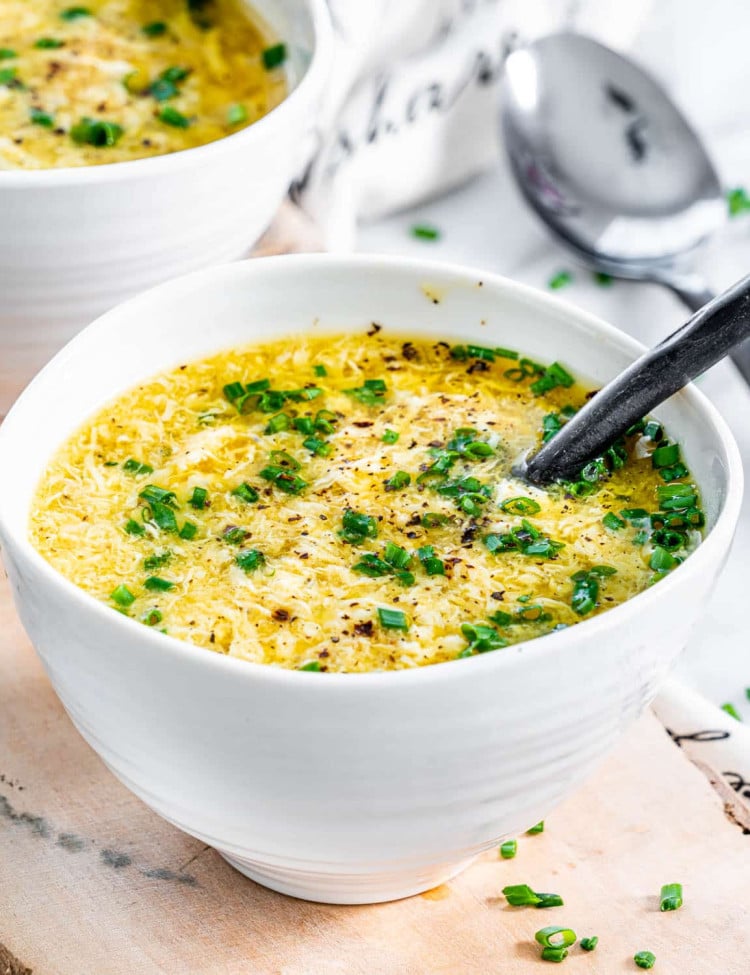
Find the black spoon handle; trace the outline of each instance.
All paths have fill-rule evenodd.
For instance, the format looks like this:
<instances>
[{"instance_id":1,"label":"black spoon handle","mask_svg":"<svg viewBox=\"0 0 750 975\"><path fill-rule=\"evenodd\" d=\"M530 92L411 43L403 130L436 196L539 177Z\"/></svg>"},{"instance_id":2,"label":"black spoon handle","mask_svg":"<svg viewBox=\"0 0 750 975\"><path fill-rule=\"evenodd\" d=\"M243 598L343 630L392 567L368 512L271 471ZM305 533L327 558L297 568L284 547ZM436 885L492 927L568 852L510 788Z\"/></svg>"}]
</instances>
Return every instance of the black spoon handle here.
<instances>
[{"instance_id":1,"label":"black spoon handle","mask_svg":"<svg viewBox=\"0 0 750 975\"><path fill-rule=\"evenodd\" d=\"M558 480L575 480L586 463L600 454L630 427L661 403L728 354L733 348L750 336L750 274L701 308L687 323L641 357L593 397L552 439L527 461L522 476L532 483L543 484Z\"/></svg>"}]
</instances>

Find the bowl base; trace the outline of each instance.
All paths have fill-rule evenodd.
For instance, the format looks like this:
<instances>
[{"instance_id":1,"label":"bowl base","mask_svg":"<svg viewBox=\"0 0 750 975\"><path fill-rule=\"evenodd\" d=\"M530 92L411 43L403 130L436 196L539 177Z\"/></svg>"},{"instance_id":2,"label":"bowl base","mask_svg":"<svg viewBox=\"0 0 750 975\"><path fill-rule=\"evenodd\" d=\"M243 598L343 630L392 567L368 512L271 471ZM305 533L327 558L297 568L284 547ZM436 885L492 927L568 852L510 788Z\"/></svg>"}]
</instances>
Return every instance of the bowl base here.
<instances>
[{"instance_id":1,"label":"bowl base","mask_svg":"<svg viewBox=\"0 0 750 975\"><path fill-rule=\"evenodd\" d=\"M335 874L275 867L238 857L217 848L217 852L233 867L248 878L261 885L282 894L309 901L340 905L358 905L388 902L419 894L445 883L459 874L473 862L474 857L455 863L387 873Z\"/></svg>"}]
</instances>

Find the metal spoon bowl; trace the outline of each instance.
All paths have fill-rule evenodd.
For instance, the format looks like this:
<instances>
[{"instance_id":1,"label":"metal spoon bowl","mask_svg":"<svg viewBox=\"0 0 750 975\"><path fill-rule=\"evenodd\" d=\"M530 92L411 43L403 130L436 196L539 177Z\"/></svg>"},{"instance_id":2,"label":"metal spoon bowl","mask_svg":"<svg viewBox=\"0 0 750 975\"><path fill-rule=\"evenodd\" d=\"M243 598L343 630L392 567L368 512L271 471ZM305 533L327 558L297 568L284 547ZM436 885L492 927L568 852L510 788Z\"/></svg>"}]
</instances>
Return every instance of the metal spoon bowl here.
<instances>
[{"instance_id":1,"label":"metal spoon bowl","mask_svg":"<svg viewBox=\"0 0 750 975\"><path fill-rule=\"evenodd\" d=\"M587 266L623 279L654 281L671 289L694 312L714 296L693 268L697 250L726 220L726 205L718 175L698 135L656 80L631 61L592 39L569 32L547 36L512 53L507 60L501 114L503 141L517 183L526 200L556 238ZM742 348L732 358L750 383L750 350Z\"/></svg>"}]
</instances>

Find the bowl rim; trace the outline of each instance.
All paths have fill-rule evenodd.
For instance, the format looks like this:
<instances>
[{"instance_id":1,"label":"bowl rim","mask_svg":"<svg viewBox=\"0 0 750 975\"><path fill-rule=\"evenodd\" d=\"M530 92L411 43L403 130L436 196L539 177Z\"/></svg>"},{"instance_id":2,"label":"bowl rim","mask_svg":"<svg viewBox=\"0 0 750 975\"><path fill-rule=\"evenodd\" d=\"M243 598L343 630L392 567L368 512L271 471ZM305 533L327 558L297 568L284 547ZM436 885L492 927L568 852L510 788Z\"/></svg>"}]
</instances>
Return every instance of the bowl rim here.
<instances>
[{"instance_id":1,"label":"bowl rim","mask_svg":"<svg viewBox=\"0 0 750 975\"><path fill-rule=\"evenodd\" d=\"M486 674L491 670L522 666L530 656L540 665L550 654L566 653L566 648L578 640L581 626L586 627L587 638L627 624L629 614L647 612L661 594L681 585L689 574L700 575L707 561L718 560L729 550L743 498L743 467L740 452L731 430L715 406L692 383L675 395L687 398L713 427L726 458L726 500L711 531L690 556L661 581L615 607L568 628L512 645L503 651L398 670L350 673L342 672L325 673L318 692L365 693L379 687L402 688ZM481 281L523 302L571 317L626 353L636 356L646 348L642 343L602 319L558 297L492 272L453 263L370 254L336 255L322 253L271 256L212 267L170 280L113 307L80 332L46 365L22 393L0 426L0 457L5 430L12 426L17 406L34 395L40 377L70 358L90 333L116 327L122 313L140 314L154 299L168 297L176 300L215 278L270 272L279 267L293 275L301 268L326 264L345 274L371 270L409 274L420 280L439 274L460 285ZM26 524L20 530L4 522L0 497L0 535L11 541L14 560L20 556L68 601L78 604L80 612L93 614L106 625L123 628L123 636L138 639L154 652L173 658L175 667L186 661L204 668L223 668L238 679L279 683L298 689L312 678L308 673L220 654L144 626L138 621L114 612L110 607L63 576L30 543Z\"/></svg>"},{"instance_id":2,"label":"bowl rim","mask_svg":"<svg viewBox=\"0 0 750 975\"><path fill-rule=\"evenodd\" d=\"M210 165L212 157L218 153L239 149L246 142L256 137L262 137L267 130L286 116L288 108L293 107L322 89L332 58L333 28L326 0L297 0L307 7L310 15L313 35L312 56L306 71L298 83L280 103L258 120L238 131L207 143L174 152L97 165L38 169L0 169L0 189L27 188L34 189L85 184L90 185L106 184L123 180L146 178L202 164Z\"/></svg>"}]
</instances>

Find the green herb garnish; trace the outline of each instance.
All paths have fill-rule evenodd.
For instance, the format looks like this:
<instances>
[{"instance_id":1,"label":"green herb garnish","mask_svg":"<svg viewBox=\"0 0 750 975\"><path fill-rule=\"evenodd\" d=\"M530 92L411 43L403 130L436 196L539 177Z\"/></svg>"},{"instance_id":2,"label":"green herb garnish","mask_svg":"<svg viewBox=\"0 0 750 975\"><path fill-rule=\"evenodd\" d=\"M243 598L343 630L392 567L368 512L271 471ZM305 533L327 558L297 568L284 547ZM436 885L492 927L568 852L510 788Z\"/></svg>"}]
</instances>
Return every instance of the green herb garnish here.
<instances>
[{"instance_id":1,"label":"green herb garnish","mask_svg":"<svg viewBox=\"0 0 750 975\"><path fill-rule=\"evenodd\" d=\"M585 937L580 940L580 947L585 951L590 952L595 950L598 943L598 936L592 936L590 937Z\"/></svg>"},{"instance_id":2,"label":"green herb garnish","mask_svg":"<svg viewBox=\"0 0 750 975\"><path fill-rule=\"evenodd\" d=\"M413 225L411 229L411 235L417 239L431 241L436 241L440 239L441 235L440 231L435 226L424 224Z\"/></svg>"},{"instance_id":3,"label":"green herb garnish","mask_svg":"<svg viewBox=\"0 0 750 975\"><path fill-rule=\"evenodd\" d=\"M142 618L143 623L148 626L154 626L163 621L163 614L156 608L152 608L145 613Z\"/></svg>"},{"instance_id":4,"label":"green herb garnish","mask_svg":"<svg viewBox=\"0 0 750 975\"><path fill-rule=\"evenodd\" d=\"M367 406L376 406L381 405L385 400L387 392L387 386L384 380L380 379L369 379L364 381L363 385L360 387L344 390L345 393Z\"/></svg>"},{"instance_id":5,"label":"green herb garnish","mask_svg":"<svg viewBox=\"0 0 750 975\"><path fill-rule=\"evenodd\" d=\"M144 583L144 588L151 591L165 592L174 588L174 583L157 576L149 576Z\"/></svg>"},{"instance_id":6,"label":"green herb garnish","mask_svg":"<svg viewBox=\"0 0 750 975\"><path fill-rule=\"evenodd\" d=\"M534 835L539 834L543 832L545 827L544 821L539 822L530 828L526 831L528 835Z\"/></svg>"},{"instance_id":7,"label":"green herb garnish","mask_svg":"<svg viewBox=\"0 0 750 975\"><path fill-rule=\"evenodd\" d=\"M263 65L266 70L271 70L278 67L285 62L287 55L287 49L285 43L279 43L265 49L261 56Z\"/></svg>"},{"instance_id":8,"label":"green herb garnish","mask_svg":"<svg viewBox=\"0 0 750 975\"><path fill-rule=\"evenodd\" d=\"M566 270L563 270L551 277L548 282L548 287L553 290L557 290L567 286L572 283L573 279L572 273Z\"/></svg>"},{"instance_id":9,"label":"green herb garnish","mask_svg":"<svg viewBox=\"0 0 750 975\"><path fill-rule=\"evenodd\" d=\"M736 709L731 703L726 703L720 706L723 710L737 721L742 721L742 717Z\"/></svg>"},{"instance_id":10,"label":"green herb garnish","mask_svg":"<svg viewBox=\"0 0 750 975\"><path fill-rule=\"evenodd\" d=\"M259 497L258 491L250 485L245 482L243 482L231 491L231 495L247 503L254 503L258 501Z\"/></svg>"},{"instance_id":11,"label":"green herb garnish","mask_svg":"<svg viewBox=\"0 0 750 975\"><path fill-rule=\"evenodd\" d=\"M378 533L377 518L346 508L342 517L342 529L339 533L340 537L351 544L358 544L367 538L376 538Z\"/></svg>"},{"instance_id":12,"label":"green herb garnish","mask_svg":"<svg viewBox=\"0 0 750 975\"><path fill-rule=\"evenodd\" d=\"M192 494L188 500L188 504L195 509L200 510L206 508L208 501L208 490L202 487L194 487Z\"/></svg>"},{"instance_id":13,"label":"green herb garnish","mask_svg":"<svg viewBox=\"0 0 750 975\"><path fill-rule=\"evenodd\" d=\"M162 21L155 21L144 25L141 29L144 34L149 37L156 37L163 36L167 31L167 24Z\"/></svg>"},{"instance_id":14,"label":"green herb garnish","mask_svg":"<svg viewBox=\"0 0 750 975\"><path fill-rule=\"evenodd\" d=\"M32 107L29 113L30 121L34 124L39 125L45 128L53 128L55 123L54 116L36 107Z\"/></svg>"},{"instance_id":15,"label":"green herb garnish","mask_svg":"<svg viewBox=\"0 0 750 975\"><path fill-rule=\"evenodd\" d=\"M64 46L64 41L59 39L47 37L43 37L36 40L33 46L38 49L58 49Z\"/></svg>"},{"instance_id":16,"label":"green herb garnish","mask_svg":"<svg viewBox=\"0 0 750 975\"><path fill-rule=\"evenodd\" d=\"M382 442L388 444L395 444L399 439L400 434L396 431L390 429L386 429L383 434L381 438Z\"/></svg>"},{"instance_id":17,"label":"green herb garnish","mask_svg":"<svg viewBox=\"0 0 750 975\"><path fill-rule=\"evenodd\" d=\"M663 912L670 911L674 911L680 908L683 903L683 891L681 883L662 885L660 893L660 910Z\"/></svg>"},{"instance_id":18,"label":"green herb garnish","mask_svg":"<svg viewBox=\"0 0 750 975\"><path fill-rule=\"evenodd\" d=\"M184 115L171 106L166 106L159 111L157 116L160 121L170 126L178 128L187 129L190 125L190 120Z\"/></svg>"},{"instance_id":19,"label":"green herb garnish","mask_svg":"<svg viewBox=\"0 0 750 975\"><path fill-rule=\"evenodd\" d=\"M153 473L153 467L146 463L140 462L134 458L130 458L123 463L122 467L125 472L135 477ZM163 500L157 497L156 500Z\"/></svg>"},{"instance_id":20,"label":"green herb garnish","mask_svg":"<svg viewBox=\"0 0 750 975\"><path fill-rule=\"evenodd\" d=\"M100 121L85 117L71 128L70 133L72 140L79 144L87 144L98 148L115 146L124 133L124 129L114 122Z\"/></svg>"},{"instance_id":21,"label":"green herb garnish","mask_svg":"<svg viewBox=\"0 0 750 975\"><path fill-rule=\"evenodd\" d=\"M466 657L471 656L477 653L483 653L503 648L508 646L508 641L501 637L494 626L481 623L463 623L460 630L467 641L467 646L460 652L459 657Z\"/></svg>"},{"instance_id":22,"label":"green herb garnish","mask_svg":"<svg viewBox=\"0 0 750 975\"><path fill-rule=\"evenodd\" d=\"M114 589L110 595L110 598L119 606L123 608L127 608L135 601L136 597L125 584L120 584Z\"/></svg>"},{"instance_id":23,"label":"green herb garnish","mask_svg":"<svg viewBox=\"0 0 750 975\"><path fill-rule=\"evenodd\" d=\"M235 126L247 121L249 116L246 107L242 104L237 103L232 105L227 109L226 120L228 125Z\"/></svg>"},{"instance_id":24,"label":"green herb garnish","mask_svg":"<svg viewBox=\"0 0 750 975\"><path fill-rule=\"evenodd\" d=\"M641 969L653 969L656 959L654 954L649 951L639 951L634 956L634 961L636 966Z\"/></svg>"},{"instance_id":25,"label":"green herb garnish","mask_svg":"<svg viewBox=\"0 0 750 975\"><path fill-rule=\"evenodd\" d=\"M740 187L728 190L726 195L729 213L730 217L734 217L746 212L750 211L750 198L744 188Z\"/></svg>"},{"instance_id":26,"label":"green herb garnish","mask_svg":"<svg viewBox=\"0 0 750 975\"><path fill-rule=\"evenodd\" d=\"M404 471L397 471L390 477L384 483L386 491L396 491L401 490L410 485L411 479L410 474Z\"/></svg>"},{"instance_id":27,"label":"green herb garnish","mask_svg":"<svg viewBox=\"0 0 750 975\"><path fill-rule=\"evenodd\" d=\"M71 21L82 18L93 16L93 15L90 9L82 6L75 6L64 9L60 14L60 18L66 21Z\"/></svg>"},{"instance_id":28,"label":"green herb garnish","mask_svg":"<svg viewBox=\"0 0 750 975\"><path fill-rule=\"evenodd\" d=\"M384 607L378 607L377 612L380 625L386 629L395 629L403 631L408 631L409 625L406 614L400 610Z\"/></svg>"},{"instance_id":29,"label":"green herb garnish","mask_svg":"<svg viewBox=\"0 0 750 975\"><path fill-rule=\"evenodd\" d=\"M124 529L126 533L135 536L141 536L145 534L145 528L138 522L132 519L128 519L125 524Z\"/></svg>"},{"instance_id":30,"label":"green herb garnish","mask_svg":"<svg viewBox=\"0 0 750 975\"><path fill-rule=\"evenodd\" d=\"M513 859L517 854L517 840L513 839L502 843L499 849L501 858L506 859Z\"/></svg>"},{"instance_id":31,"label":"green herb garnish","mask_svg":"<svg viewBox=\"0 0 750 975\"><path fill-rule=\"evenodd\" d=\"M195 538L199 527L193 522L186 520L179 532L179 537L184 540L191 540Z\"/></svg>"},{"instance_id":32,"label":"green herb garnish","mask_svg":"<svg viewBox=\"0 0 750 975\"><path fill-rule=\"evenodd\" d=\"M19 56L15 50L8 48L0 48L0 60L7 60L16 58Z\"/></svg>"},{"instance_id":33,"label":"green herb garnish","mask_svg":"<svg viewBox=\"0 0 750 975\"><path fill-rule=\"evenodd\" d=\"M262 552L256 549L248 549L238 553L235 559L236 564L247 573L253 572L265 563L265 557Z\"/></svg>"},{"instance_id":34,"label":"green herb garnish","mask_svg":"<svg viewBox=\"0 0 750 975\"><path fill-rule=\"evenodd\" d=\"M299 671L316 672L320 672L321 670L319 661L311 661L301 665L297 668Z\"/></svg>"},{"instance_id":35,"label":"green herb garnish","mask_svg":"<svg viewBox=\"0 0 750 975\"><path fill-rule=\"evenodd\" d=\"M517 497L508 499L500 504L501 510L512 515L525 516L537 514L541 511L541 506L535 501L526 497Z\"/></svg>"}]
</instances>

